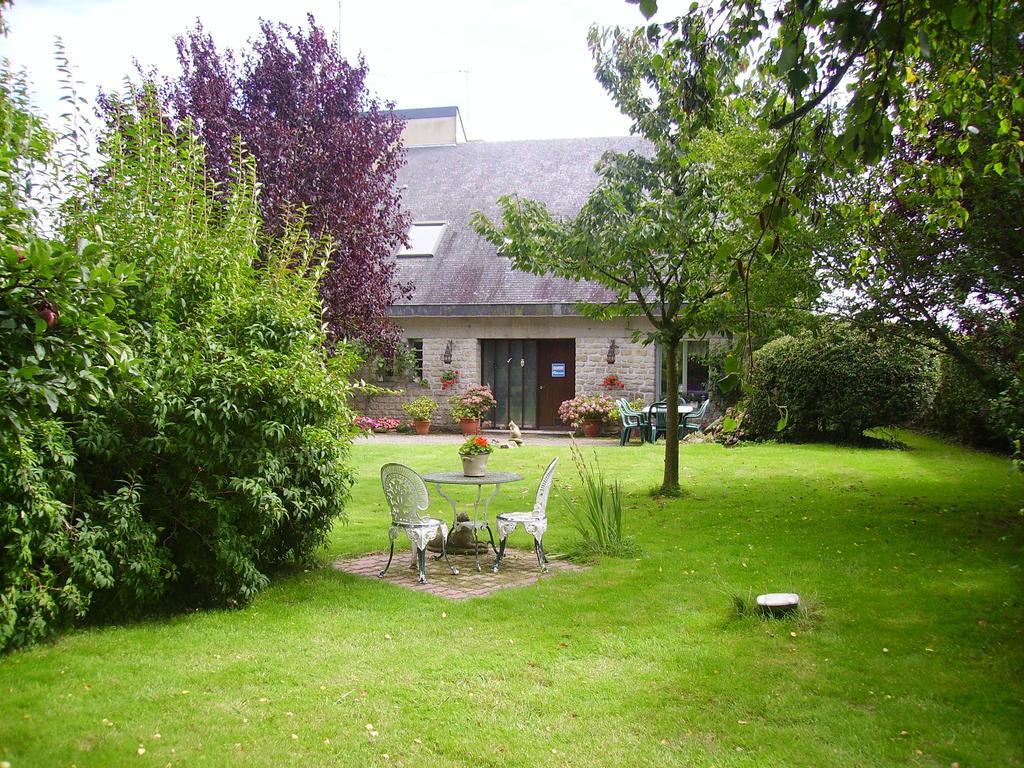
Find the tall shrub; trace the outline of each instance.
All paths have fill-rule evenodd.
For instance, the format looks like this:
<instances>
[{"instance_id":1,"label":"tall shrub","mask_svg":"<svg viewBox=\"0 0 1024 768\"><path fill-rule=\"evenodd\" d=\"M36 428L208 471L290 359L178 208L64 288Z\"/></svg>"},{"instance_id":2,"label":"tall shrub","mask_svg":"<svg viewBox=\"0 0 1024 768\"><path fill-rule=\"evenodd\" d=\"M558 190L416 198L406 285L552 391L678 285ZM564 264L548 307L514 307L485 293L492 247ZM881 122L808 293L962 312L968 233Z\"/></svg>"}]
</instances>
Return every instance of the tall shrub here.
<instances>
[{"instance_id":1,"label":"tall shrub","mask_svg":"<svg viewBox=\"0 0 1024 768\"><path fill-rule=\"evenodd\" d=\"M938 359L938 380L935 397L928 414L928 423L942 433L968 444L985 448L1006 448L1006 441L992 422L992 400L973 374L969 372L957 361L951 357L943 356Z\"/></svg>"},{"instance_id":2,"label":"tall shrub","mask_svg":"<svg viewBox=\"0 0 1024 768\"><path fill-rule=\"evenodd\" d=\"M317 288L323 270L322 245L293 221L271 240L264 236L253 160L236 148L232 179L214 196L201 145L191 133L171 133L148 97L115 106L115 128L102 140L103 165L66 228L69 238L91 231L103 232L113 255L136 268L141 280L117 316L136 345L139 377L82 421L78 439L83 497L89 500L86 512L150 540L151 572L161 577L143 585L118 578L104 596L110 605L142 607L165 595L190 603L232 604L250 599L266 582L269 567L307 557L323 542L334 519L341 515L351 479L345 462L351 418L346 402L353 355L344 352L328 357Z\"/></svg>"},{"instance_id":3,"label":"tall shrub","mask_svg":"<svg viewBox=\"0 0 1024 768\"><path fill-rule=\"evenodd\" d=\"M264 188L259 200L267 230L282 233L297 207L306 206L310 229L330 239L329 267L319 283L331 338L359 338L375 351L391 352L398 340L397 330L387 321L387 308L409 288L395 283L394 248L403 241L410 221L401 210L396 175L403 161L402 121L366 89L366 61L347 62L310 15L305 29L262 21L259 35L240 51L221 50L199 24L176 41L182 74L168 83L167 103L178 118L190 118L206 150L210 174L222 183L233 177L234 145L240 136L256 161L257 176Z\"/></svg>"},{"instance_id":4,"label":"tall shrub","mask_svg":"<svg viewBox=\"0 0 1024 768\"><path fill-rule=\"evenodd\" d=\"M68 423L107 396L127 370L130 356L119 327L110 317L132 279L131 269L113 260L108 250L84 239L71 245L38 236L38 218L28 195L33 177L51 163L51 134L30 111L23 83L0 71L0 648L26 644L43 636L56 621L86 613L91 591L108 584L110 560L96 554L99 533L72 503L77 460Z\"/></svg>"},{"instance_id":5,"label":"tall shrub","mask_svg":"<svg viewBox=\"0 0 1024 768\"><path fill-rule=\"evenodd\" d=\"M899 425L923 416L934 387L934 366L929 356L923 350L891 338L871 337L861 331L840 325L826 326L817 333L783 337L767 344L756 353L744 426L748 433L763 437L779 436L794 439L858 439L866 429Z\"/></svg>"},{"instance_id":6,"label":"tall shrub","mask_svg":"<svg viewBox=\"0 0 1024 768\"><path fill-rule=\"evenodd\" d=\"M31 643L72 619L105 614L123 616L169 604L237 604L255 595L276 565L310 557L342 510L351 480L345 461L351 418L346 401L353 356L343 347L328 357L317 286L323 270L322 245L294 221L271 240L262 228L253 160L237 150L233 178L215 195L198 142L189 133L172 133L145 96L116 106L117 119L100 146L101 167L77 179L73 198L61 209L60 240L41 239L26 192L34 164L47 161L51 137L26 108L24 93L6 76L0 80L0 617L0 650Z\"/></svg>"}]
</instances>

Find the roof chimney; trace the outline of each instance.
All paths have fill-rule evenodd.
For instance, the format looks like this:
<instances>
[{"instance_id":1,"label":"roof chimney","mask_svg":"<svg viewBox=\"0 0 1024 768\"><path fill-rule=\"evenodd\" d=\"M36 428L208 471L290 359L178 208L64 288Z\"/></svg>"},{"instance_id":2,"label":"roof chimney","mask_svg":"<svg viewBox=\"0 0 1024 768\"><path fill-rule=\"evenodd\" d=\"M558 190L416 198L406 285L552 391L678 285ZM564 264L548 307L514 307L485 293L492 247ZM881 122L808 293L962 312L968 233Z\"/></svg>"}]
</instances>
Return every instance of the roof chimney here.
<instances>
[{"instance_id":1,"label":"roof chimney","mask_svg":"<svg viewBox=\"0 0 1024 768\"><path fill-rule=\"evenodd\" d=\"M436 146L453 145L466 142L465 130L458 107L453 106L411 109L399 109L394 111L395 115L407 121L401 138L406 147Z\"/></svg>"}]
</instances>

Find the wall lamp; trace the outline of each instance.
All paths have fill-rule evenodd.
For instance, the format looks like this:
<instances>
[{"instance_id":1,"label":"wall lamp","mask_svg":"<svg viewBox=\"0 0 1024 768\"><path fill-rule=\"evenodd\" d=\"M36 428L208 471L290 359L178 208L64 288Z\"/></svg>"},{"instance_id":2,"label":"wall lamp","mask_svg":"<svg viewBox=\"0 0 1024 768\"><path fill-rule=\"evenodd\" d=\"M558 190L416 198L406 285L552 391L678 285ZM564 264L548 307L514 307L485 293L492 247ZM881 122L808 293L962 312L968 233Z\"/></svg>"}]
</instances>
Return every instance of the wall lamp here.
<instances>
[{"instance_id":1,"label":"wall lamp","mask_svg":"<svg viewBox=\"0 0 1024 768\"><path fill-rule=\"evenodd\" d=\"M607 353L606 360L609 365L614 364L616 359L617 344L613 338L610 345Z\"/></svg>"},{"instance_id":2,"label":"wall lamp","mask_svg":"<svg viewBox=\"0 0 1024 768\"><path fill-rule=\"evenodd\" d=\"M445 365L449 365L452 363L453 355L453 342L450 338L447 342L443 356L443 362Z\"/></svg>"}]
</instances>

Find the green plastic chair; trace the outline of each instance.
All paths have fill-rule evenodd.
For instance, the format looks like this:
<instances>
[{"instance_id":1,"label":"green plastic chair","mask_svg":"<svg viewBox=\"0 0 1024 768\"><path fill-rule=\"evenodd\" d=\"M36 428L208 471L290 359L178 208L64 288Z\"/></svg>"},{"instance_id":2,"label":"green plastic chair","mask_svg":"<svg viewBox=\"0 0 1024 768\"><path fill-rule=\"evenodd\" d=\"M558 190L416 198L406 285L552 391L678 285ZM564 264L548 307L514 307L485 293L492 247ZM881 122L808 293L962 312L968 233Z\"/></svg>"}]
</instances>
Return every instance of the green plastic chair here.
<instances>
[{"instance_id":1,"label":"green plastic chair","mask_svg":"<svg viewBox=\"0 0 1024 768\"><path fill-rule=\"evenodd\" d=\"M629 442L630 434L635 430L639 436L642 443L647 441L647 436L649 429L649 423L647 414L633 409L625 398L620 398L616 403L619 410L622 427L620 438L620 446L624 446Z\"/></svg>"},{"instance_id":2,"label":"green plastic chair","mask_svg":"<svg viewBox=\"0 0 1024 768\"><path fill-rule=\"evenodd\" d=\"M700 431L710 403L710 398L704 400L698 408L690 413L681 415L678 430L678 438L682 439L688 432ZM655 442L667 433L667 404L662 401L653 405L651 409L651 442Z\"/></svg>"}]
</instances>

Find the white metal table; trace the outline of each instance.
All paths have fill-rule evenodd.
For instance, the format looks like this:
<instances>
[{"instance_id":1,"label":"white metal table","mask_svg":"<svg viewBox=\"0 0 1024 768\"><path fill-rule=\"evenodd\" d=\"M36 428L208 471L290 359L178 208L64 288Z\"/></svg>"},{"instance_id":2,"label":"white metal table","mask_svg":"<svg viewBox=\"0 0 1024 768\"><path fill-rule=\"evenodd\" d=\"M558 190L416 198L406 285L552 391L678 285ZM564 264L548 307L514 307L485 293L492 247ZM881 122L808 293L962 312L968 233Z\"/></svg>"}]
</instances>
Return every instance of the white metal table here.
<instances>
[{"instance_id":1,"label":"white metal table","mask_svg":"<svg viewBox=\"0 0 1024 768\"><path fill-rule=\"evenodd\" d=\"M425 482L433 484L438 494L448 501L452 508L453 522L449 539L460 529L465 528L472 530L474 541L474 552L477 570L482 571L479 560L478 531L484 527L488 533L492 550L497 552L492 531L488 522L488 512L490 504L499 492L501 485L523 480L523 476L513 472L491 472L479 477L467 477L461 472L434 472L420 475ZM472 518L467 521L458 521L458 503L442 489L444 485L477 486ZM484 485L494 485L494 490L484 499L482 490ZM483 507L481 515L481 503L483 499Z\"/></svg>"}]
</instances>

